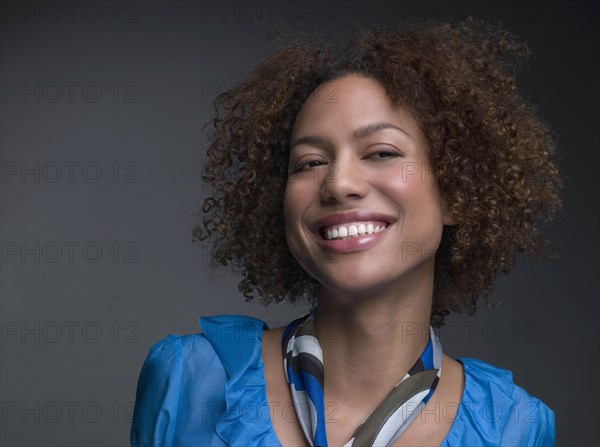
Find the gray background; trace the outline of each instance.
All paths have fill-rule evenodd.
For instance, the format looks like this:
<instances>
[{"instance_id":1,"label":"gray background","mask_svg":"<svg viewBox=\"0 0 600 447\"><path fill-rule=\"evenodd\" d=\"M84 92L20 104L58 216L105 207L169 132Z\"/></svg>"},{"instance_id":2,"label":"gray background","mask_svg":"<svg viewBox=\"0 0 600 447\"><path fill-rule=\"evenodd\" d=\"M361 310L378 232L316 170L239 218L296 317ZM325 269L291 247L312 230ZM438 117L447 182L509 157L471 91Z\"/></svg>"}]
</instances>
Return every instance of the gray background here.
<instances>
[{"instance_id":1,"label":"gray background","mask_svg":"<svg viewBox=\"0 0 600 447\"><path fill-rule=\"evenodd\" d=\"M277 327L305 313L306 306L246 304L237 289L238 277L226 271L210 273L207 249L191 245L191 231L204 195L200 178L205 140L201 127L208 119L215 94L231 86L257 61L274 50L273 36L336 26L346 27L355 22L372 23L459 19L466 14L501 23L527 42L534 53L518 76L519 85L558 135L562 170L568 178L564 213L544 231L561 257L550 263L521 262L509 277L499 276L494 295L502 304L494 310L483 308L473 317L452 316L441 334L445 350L454 357L476 357L514 371L514 381L555 410L559 445L598 445L598 82L598 9L594 2L266 2L112 2L28 2L2 2L1 19L1 242L1 444L8 446L82 446L127 445L137 377L149 347L167 334L197 332L197 316L227 313L254 315Z\"/></svg>"}]
</instances>

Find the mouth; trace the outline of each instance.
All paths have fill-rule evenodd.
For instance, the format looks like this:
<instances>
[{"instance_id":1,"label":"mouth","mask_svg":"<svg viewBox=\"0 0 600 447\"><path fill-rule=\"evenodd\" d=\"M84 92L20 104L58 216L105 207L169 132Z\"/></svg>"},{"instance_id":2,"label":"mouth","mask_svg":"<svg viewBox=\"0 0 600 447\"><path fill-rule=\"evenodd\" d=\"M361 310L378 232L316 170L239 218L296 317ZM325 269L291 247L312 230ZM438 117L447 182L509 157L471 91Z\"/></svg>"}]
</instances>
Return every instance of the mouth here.
<instances>
[{"instance_id":1,"label":"mouth","mask_svg":"<svg viewBox=\"0 0 600 447\"><path fill-rule=\"evenodd\" d=\"M394 222L384 221L357 221L334 225L324 226L319 228L316 233L323 240L330 241L351 239L354 238L378 233L385 230L391 226Z\"/></svg>"},{"instance_id":2,"label":"mouth","mask_svg":"<svg viewBox=\"0 0 600 447\"><path fill-rule=\"evenodd\" d=\"M309 228L319 246L324 250L334 253L347 253L365 250L378 244L385 236L392 225L396 222L397 218L393 215L371 210L358 209L334 213L323 216L312 223Z\"/></svg>"},{"instance_id":3,"label":"mouth","mask_svg":"<svg viewBox=\"0 0 600 447\"><path fill-rule=\"evenodd\" d=\"M327 252L335 255L339 255L348 253L359 252L370 249L380 243L385 238L388 233L389 228L393 226L393 222L379 221L359 221L320 227L317 230L312 232L319 247Z\"/></svg>"}]
</instances>

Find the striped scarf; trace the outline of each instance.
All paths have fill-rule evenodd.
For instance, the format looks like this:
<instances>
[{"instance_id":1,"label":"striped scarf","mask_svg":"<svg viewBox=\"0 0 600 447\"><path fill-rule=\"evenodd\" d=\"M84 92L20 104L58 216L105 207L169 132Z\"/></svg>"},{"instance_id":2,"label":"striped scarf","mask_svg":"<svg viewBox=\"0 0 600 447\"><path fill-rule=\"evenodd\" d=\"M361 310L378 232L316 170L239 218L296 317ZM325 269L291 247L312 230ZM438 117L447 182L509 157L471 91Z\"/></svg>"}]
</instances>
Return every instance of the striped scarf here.
<instances>
[{"instance_id":1,"label":"striped scarf","mask_svg":"<svg viewBox=\"0 0 600 447\"><path fill-rule=\"evenodd\" d=\"M440 341L430 326L429 342L420 357L404 377L358 427L344 447L351 447L355 442L357 446L389 446L394 443L418 415L433 393L441 376L442 353ZM290 323L286 328L282 337L282 346L286 379L290 386L294 406L305 435L311 446L327 447L324 393L324 373L322 351L315 335L315 308L310 313Z\"/></svg>"}]
</instances>

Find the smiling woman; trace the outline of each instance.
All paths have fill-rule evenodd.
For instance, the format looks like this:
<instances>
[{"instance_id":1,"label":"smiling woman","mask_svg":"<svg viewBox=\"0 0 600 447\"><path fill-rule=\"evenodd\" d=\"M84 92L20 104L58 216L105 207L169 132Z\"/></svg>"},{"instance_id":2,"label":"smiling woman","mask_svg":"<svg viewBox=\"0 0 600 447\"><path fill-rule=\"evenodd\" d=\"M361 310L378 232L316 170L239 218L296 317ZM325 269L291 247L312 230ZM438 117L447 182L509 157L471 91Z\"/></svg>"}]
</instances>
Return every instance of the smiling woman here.
<instances>
[{"instance_id":1,"label":"smiling woman","mask_svg":"<svg viewBox=\"0 0 600 447\"><path fill-rule=\"evenodd\" d=\"M427 24L402 29L365 32L345 46L335 42L292 43L257 65L247 79L217 98L205 178L215 192L204 201L204 221L193 232L197 239L214 238L216 263L239 267L244 277L238 288L248 300L259 294L265 304L303 299L312 304L311 312L283 327L269 329L263 321L235 314L200 318L203 333L184 337L170 336L153 346L140 375L132 432L132 445L356 446L449 445L554 445L554 412L514 383L510 371L470 358L453 359L444 354L433 327L440 327L449 311L474 313L478 299L489 297L497 271L510 272L517 254L543 255L548 245L539 231L539 222L550 222L560 207L561 179L552 160L555 145L550 131L515 89L514 67L528 49L504 30L466 20L456 24Z\"/></svg>"}]
</instances>

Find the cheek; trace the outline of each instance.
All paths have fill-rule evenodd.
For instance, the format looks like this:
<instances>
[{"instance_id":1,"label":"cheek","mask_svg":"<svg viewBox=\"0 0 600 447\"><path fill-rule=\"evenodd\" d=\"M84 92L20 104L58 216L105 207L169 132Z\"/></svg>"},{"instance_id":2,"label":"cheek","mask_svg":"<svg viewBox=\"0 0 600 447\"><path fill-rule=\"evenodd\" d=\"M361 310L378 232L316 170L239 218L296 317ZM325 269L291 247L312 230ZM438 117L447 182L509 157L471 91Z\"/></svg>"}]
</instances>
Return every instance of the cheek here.
<instances>
[{"instance_id":1,"label":"cheek","mask_svg":"<svg viewBox=\"0 0 600 447\"><path fill-rule=\"evenodd\" d=\"M375 184L377 189L382 192L398 206L403 208L414 200L414 196L418 193L418 181L403 173L399 170L395 170L387 173L382 173L376 177L377 179Z\"/></svg>"},{"instance_id":2,"label":"cheek","mask_svg":"<svg viewBox=\"0 0 600 447\"><path fill-rule=\"evenodd\" d=\"M427 166L419 168L422 163L410 162L405 164L400 168L392 172L388 175L380 176L380 182L381 188L386 190L388 195L394 199L400 205L410 206L413 212L418 211L430 213L435 212L439 207L440 201L440 197L436 182L431 170Z\"/></svg>"},{"instance_id":3,"label":"cheek","mask_svg":"<svg viewBox=\"0 0 600 447\"><path fill-rule=\"evenodd\" d=\"M435 179L431 174L423 175L418 171L408 175L412 170L408 169L403 172L397 171L379 183L381 189L394 204L399 214L400 224L398 228L402 233L401 243L414 243L425 244L429 250L437 246L443 228L440 196Z\"/></svg>"},{"instance_id":4,"label":"cheek","mask_svg":"<svg viewBox=\"0 0 600 447\"><path fill-rule=\"evenodd\" d=\"M286 232L286 236L291 229L292 231L298 227L302 216L310 201L309 196L310 198L309 192L306 187L302 187L302 185L295 183L289 183L284 193L283 210Z\"/></svg>"},{"instance_id":5,"label":"cheek","mask_svg":"<svg viewBox=\"0 0 600 447\"><path fill-rule=\"evenodd\" d=\"M284 192L283 207L283 211L285 230L285 237L288 248L296 260L305 271L312 271L312 263L309 254L311 250L310 242L303 228L303 220L313 201L314 190L304 185L298 184L289 184Z\"/></svg>"},{"instance_id":6,"label":"cheek","mask_svg":"<svg viewBox=\"0 0 600 447\"><path fill-rule=\"evenodd\" d=\"M295 204L297 204L297 200L295 198L294 192L288 187L285 191L284 195L283 204L283 211L285 223L287 228L292 224L293 220L293 215L295 211Z\"/></svg>"}]
</instances>

